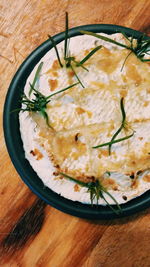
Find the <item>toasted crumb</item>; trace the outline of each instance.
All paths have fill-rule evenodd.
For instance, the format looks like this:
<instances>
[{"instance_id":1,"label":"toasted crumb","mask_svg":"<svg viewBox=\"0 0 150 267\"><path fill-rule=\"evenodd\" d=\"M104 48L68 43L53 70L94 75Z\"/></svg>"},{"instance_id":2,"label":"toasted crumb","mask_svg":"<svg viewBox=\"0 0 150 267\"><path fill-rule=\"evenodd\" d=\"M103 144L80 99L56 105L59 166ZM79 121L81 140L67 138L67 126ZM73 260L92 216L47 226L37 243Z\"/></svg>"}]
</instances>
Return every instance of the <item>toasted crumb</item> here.
<instances>
[{"instance_id":1,"label":"toasted crumb","mask_svg":"<svg viewBox=\"0 0 150 267\"><path fill-rule=\"evenodd\" d=\"M85 111L83 108L79 107L77 107L76 110L79 115L84 113Z\"/></svg>"},{"instance_id":2,"label":"toasted crumb","mask_svg":"<svg viewBox=\"0 0 150 267\"><path fill-rule=\"evenodd\" d=\"M144 181L146 182L150 182L150 175L145 175L143 178Z\"/></svg>"},{"instance_id":3,"label":"toasted crumb","mask_svg":"<svg viewBox=\"0 0 150 267\"><path fill-rule=\"evenodd\" d=\"M124 194L122 197L126 202L127 198Z\"/></svg>"},{"instance_id":4,"label":"toasted crumb","mask_svg":"<svg viewBox=\"0 0 150 267\"><path fill-rule=\"evenodd\" d=\"M69 77L73 77L74 76L74 72L72 71L68 71L68 75Z\"/></svg>"},{"instance_id":5,"label":"toasted crumb","mask_svg":"<svg viewBox=\"0 0 150 267\"><path fill-rule=\"evenodd\" d=\"M139 184L139 181L136 179L134 179L131 186L133 189L137 189Z\"/></svg>"},{"instance_id":6,"label":"toasted crumb","mask_svg":"<svg viewBox=\"0 0 150 267\"><path fill-rule=\"evenodd\" d=\"M56 60L53 62L52 69L53 70L58 70L60 67L58 60Z\"/></svg>"},{"instance_id":7,"label":"toasted crumb","mask_svg":"<svg viewBox=\"0 0 150 267\"><path fill-rule=\"evenodd\" d=\"M75 136L75 140L77 143L79 135L79 134L78 132Z\"/></svg>"},{"instance_id":8,"label":"toasted crumb","mask_svg":"<svg viewBox=\"0 0 150 267\"><path fill-rule=\"evenodd\" d=\"M56 79L52 80L54 79L49 79L48 81L50 86L50 90L53 91L57 88L58 84L58 80Z\"/></svg>"},{"instance_id":9,"label":"toasted crumb","mask_svg":"<svg viewBox=\"0 0 150 267\"><path fill-rule=\"evenodd\" d=\"M130 175L130 178L133 179L134 179L135 176L133 171Z\"/></svg>"},{"instance_id":10,"label":"toasted crumb","mask_svg":"<svg viewBox=\"0 0 150 267\"><path fill-rule=\"evenodd\" d=\"M78 184L75 184L74 186L74 190L75 192L79 192L80 190L80 188Z\"/></svg>"},{"instance_id":11,"label":"toasted crumb","mask_svg":"<svg viewBox=\"0 0 150 267\"><path fill-rule=\"evenodd\" d=\"M36 160L39 160L43 158L43 154L36 148L35 149L30 151L31 154L36 157Z\"/></svg>"},{"instance_id":12,"label":"toasted crumb","mask_svg":"<svg viewBox=\"0 0 150 267\"><path fill-rule=\"evenodd\" d=\"M109 155L109 151L107 150L101 150L101 155L105 156L106 157L110 156Z\"/></svg>"},{"instance_id":13,"label":"toasted crumb","mask_svg":"<svg viewBox=\"0 0 150 267\"><path fill-rule=\"evenodd\" d=\"M57 71L53 71L52 74L54 77L58 77L58 72Z\"/></svg>"},{"instance_id":14,"label":"toasted crumb","mask_svg":"<svg viewBox=\"0 0 150 267\"><path fill-rule=\"evenodd\" d=\"M107 178L102 181L102 185L107 188L111 188L116 191L117 189L118 191L118 188L116 182L111 178Z\"/></svg>"},{"instance_id":15,"label":"toasted crumb","mask_svg":"<svg viewBox=\"0 0 150 267\"><path fill-rule=\"evenodd\" d=\"M53 172L53 173L54 176L58 176L60 174L57 172Z\"/></svg>"}]
</instances>

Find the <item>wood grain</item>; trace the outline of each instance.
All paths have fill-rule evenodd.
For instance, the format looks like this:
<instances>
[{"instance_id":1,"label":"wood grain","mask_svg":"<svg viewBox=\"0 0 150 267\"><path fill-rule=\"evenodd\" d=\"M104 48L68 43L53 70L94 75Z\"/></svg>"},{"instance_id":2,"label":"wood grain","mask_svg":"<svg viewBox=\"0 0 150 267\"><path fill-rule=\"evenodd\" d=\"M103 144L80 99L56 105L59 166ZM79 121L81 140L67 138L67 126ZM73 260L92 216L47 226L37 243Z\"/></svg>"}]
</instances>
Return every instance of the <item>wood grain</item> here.
<instances>
[{"instance_id":1,"label":"wood grain","mask_svg":"<svg viewBox=\"0 0 150 267\"><path fill-rule=\"evenodd\" d=\"M47 39L48 34L53 35L64 30L64 25L65 11L69 12L69 26L74 27L80 25L98 23L106 23L122 25L150 34L150 0L128 0L124 1L120 0L69 0L38 0L40 1L32 0L0 0L0 102L1 106L0 113L0 171L1 169L0 179L0 266L13 267L31 267L37 266L46 267L56 266L73 267L81 266L90 267L146 267L150 266L150 221L149 210L129 218L105 222L106 221L90 221L77 218L63 213L47 205L33 194L21 180L15 170L9 158L4 142L2 126L2 114L4 101L10 81L19 66L26 57L29 54L40 44Z\"/></svg>"}]
</instances>

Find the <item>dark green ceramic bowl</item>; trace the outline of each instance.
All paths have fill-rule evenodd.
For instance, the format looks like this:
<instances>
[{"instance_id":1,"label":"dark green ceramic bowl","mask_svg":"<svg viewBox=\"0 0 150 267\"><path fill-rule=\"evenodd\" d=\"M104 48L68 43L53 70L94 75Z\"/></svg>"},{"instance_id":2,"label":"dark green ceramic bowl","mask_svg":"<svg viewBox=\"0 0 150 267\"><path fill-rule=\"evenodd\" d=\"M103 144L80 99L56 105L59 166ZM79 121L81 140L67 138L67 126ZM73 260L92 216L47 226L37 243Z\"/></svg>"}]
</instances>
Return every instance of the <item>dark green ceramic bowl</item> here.
<instances>
[{"instance_id":1,"label":"dark green ceramic bowl","mask_svg":"<svg viewBox=\"0 0 150 267\"><path fill-rule=\"evenodd\" d=\"M3 119L3 123L5 139L8 151L11 159L17 171L22 179L34 193L42 199L47 203L56 208L62 211L70 214L76 216L84 218L93 219L112 219L118 217L122 217L126 216L131 215L149 207L150 207L150 196L149 191L145 193L141 196L134 199L125 204L121 205L122 213L119 215L114 214L114 212L107 207L86 205L81 203L72 201L64 198L46 187L34 171L27 160L25 159L25 155L19 129L19 125L18 112L9 114L13 110L20 107L20 98L22 94L26 81L31 72L35 66L39 61L51 48L49 39L42 44L34 51L27 58L20 67L14 77L9 87L4 107ZM72 37L80 34L80 30L84 30L102 33L112 34L118 32L125 32L128 36L132 36L135 38L139 38L142 33L131 29L119 26L113 25L98 24L96 25L89 25L77 27L69 30L69 36ZM64 40L64 32L54 36L55 43L58 43Z\"/></svg>"}]
</instances>

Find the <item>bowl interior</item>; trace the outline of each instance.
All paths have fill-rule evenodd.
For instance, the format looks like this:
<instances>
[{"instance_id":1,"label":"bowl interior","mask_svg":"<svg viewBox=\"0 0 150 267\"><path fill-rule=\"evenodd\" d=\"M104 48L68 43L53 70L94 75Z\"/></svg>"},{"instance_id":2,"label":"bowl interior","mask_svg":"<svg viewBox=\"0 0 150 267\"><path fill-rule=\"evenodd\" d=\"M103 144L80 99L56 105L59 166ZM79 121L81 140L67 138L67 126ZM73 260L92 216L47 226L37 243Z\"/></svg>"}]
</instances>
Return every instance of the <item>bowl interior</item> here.
<instances>
[{"instance_id":1,"label":"bowl interior","mask_svg":"<svg viewBox=\"0 0 150 267\"><path fill-rule=\"evenodd\" d=\"M25 159L25 155L19 129L19 123L18 112L11 112L20 107L20 99L27 79L31 72L35 66L39 61L52 47L48 39L42 44L34 51L27 58L20 67L16 73L9 87L4 107L3 118L3 123L5 140L8 151L11 159L17 171L23 180L29 187L33 192L46 202L56 208L62 211L70 214L76 216L84 218L93 219L109 219L126 216L133 214L146 208L150 206L150 202L149 191L145 193L141 196L134 199L125 204L121 205L122 211L121 215L116 215L109 207L97 206L93 206L72 201L64 198L46 187L34 171L27 160ZM69 36L73 37L77 35L81 35L80 31L83 30L92 31L94 32L111 34L119 32L124 32L129 36L133 36L134 38L138 38L143 34L139 32L128 28L114 25L97 24L95 25L90 25L80 26L69 30ZM65 34L64 32L54 36L54 39L57 44L63 40L64 40Z\"/></svg>"}]
</instances>

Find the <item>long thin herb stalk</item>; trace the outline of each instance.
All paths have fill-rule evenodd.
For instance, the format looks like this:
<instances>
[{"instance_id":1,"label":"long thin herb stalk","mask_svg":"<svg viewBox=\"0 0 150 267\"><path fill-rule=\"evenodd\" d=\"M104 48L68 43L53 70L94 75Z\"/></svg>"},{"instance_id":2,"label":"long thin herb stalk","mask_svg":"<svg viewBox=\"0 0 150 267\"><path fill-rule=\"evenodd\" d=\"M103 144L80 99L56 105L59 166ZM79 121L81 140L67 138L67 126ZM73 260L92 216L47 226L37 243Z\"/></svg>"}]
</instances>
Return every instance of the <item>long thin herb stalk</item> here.
<instances>
[{"instance_id":1,"label":"long thin herb stalk","mask_svg":"<svg viewBox=\"0 0 150 267\"><path fill-rule=\"evenodd\" d=\"M54 93L46 97L46 99L48 99L55 95L56 95L65 91L79 84L79 82L75 83L69 86Z\"/></svg>"},{"instance_id":2,"label":"long thin herb stalk","mask_svg":"<svg viewBox=\"0 0 150 267\"><path fill-rule=\"evenodd\" d=\"M116 138L122 130L124 128L125 130L126 124L126 115L124 107L124 98L122 97L120 101L120 108L122 116L122 120L121 125L116 132L115 132L110 141L96 146L91 147L94 148L98 148L106 146L110 147L109 148L109 156L111 153L111 148L113 144L124 141L130 138L134 135L134 131L131 135L123 137L119 139L116 139Z\"/></svg>"},{"instance_id":3,"label":"long thin herb stalk","mask_svg":"<svg viewBox=\"0 0 150 267\"><path fill-rule=\"evenodd\" d=\"M120 103L120 107L122 116L122 120L121 125L117 131L115 133L111 139L111 141L109 142L111 142L116 139L117 135L121 132L124 127L125 129L126 119L126 115L124 107L124 99L122 96ZM109 156L111 153L111 148L112 144L110 144L109 147Z\"/></svg>"},{"instance_id":4,"label":"long thin herb stalk","mask_svg":"<svg viewBox=\"0 0 150 267\"><path fill-rule=\"evenodd\" d=\"M126 140L132 137L133 137L134 133L134 131L131 135L123 137L119 139L116 139L112 141L108 142L95 146L91 147L95 149L96 148L100 148L101 147L113 145L113 144L121 142Z\"/></svg>"},{"instance_id":5,"label":"long thin herb stalk","mask_svg":"<svg viewBox=\"0 0 150 267\"><path fill-rule=\"evenodd\" d=\"M50 35L48 35L49 39L50 39L55 50L58 61L61 68L63 67L63 65L61 61L57 47L57 46L52 36Z\"/></svg>"},{"instance_id":6,"label":"long thin herb stalk","mask_svg":"<svg viewBox=\"0 0 150 267\"><path fill-rule=\"evenodd\" d=\"M70 55L69 48L69 40L70 42L68 31L69 31L69 27L68 12L66 12L65 25L65 32L64 49L64 58L65 64L64 66L68 68L73 68L73 71L77 79L81 85L83 87L84 87L78 76L77 72L75 71L74 67L81 67L85 70L88 71L88 70L83 64L95 53L99 50L102 46L95 47L92 51L90 51L88 55L86 55L80 62L76 61L75 57ZM48 35L48 36L52 43L54 48L55 48L56 55L59 63L60 67L63 67L62 61L61 61L60 57L55 40L54 39L52 36Z\"/></svg>"},{"instance_id":7,"label":"long thin herb stalk","mask_svg":"<svg viewBox=\"0 0 150 267\"><path fill-rule=\"evenodd\" d=\"M80 62L79 62L74 59L71 61L74 62L76 67L81 67L82 68L88 72L90 71L85 67L85 66L80 64Z\"/></svg>"},{"instance_id":8,"label":"long thin herb stalk","mask_svg":"<svg viewBox=\"0 0 150 267\"><path fill-rule=\"evenodd\" d=\"M81 30L80 32L83 34L90 35L98 38L99 39L104 40L104 41L112 43L125 48L128 49L130 49L127 45L120 43L108 37L95 33L87 31Z\"/></svg>"},{"instance_id":9,"label":"long thin herb stalk","mask_svg":"<svg viewBox=\"0 0 150 267\"><path fill-rule=\"evenodd\" d=\"M150 61L150 58L145 58L145 54L146 55L150 56L150 38L145 38L145 35L143 35L138 39L137 40L137 44L135 48L134 47L134 52L141 61L146 62Z\"/></svg>"},{"instance_id":10,"label":"long thin herb stalk","mask_svg":"<svg viewBox=\"0 0 150 267\"><path fill-rule=\"evenodd\" d=\"M33 112L38 112L43 116L46 121L47 125L52 128L49 123L48 118L47 111L46 113L46 108L47 104L51 101L51 98L55 95L63 92L77 85L79 83L74 83L76 84L73 84L52 94L48 96L45 96L40 92L33 87L31 83L30 86L32 90L34 93L34 99L31 100L24 94L22 98L21 103L25 105L25 107L23 106L19 109L17 110Z\"/></svg>"},{"instance_id":11,"label":"long thin herb stalk","mask_svg":"<svg viewBox=\"0 0 150 267\"><path fill-rule=\"evenodd\" d=\"M68 12L66 12L65 27L65 35L64 50L64 60L66 60L67 59L69 55L68 50L69 52L68 38Z\"/></svg>"},{"instance_id":12,"label":"long thin herb stalk","mask_svg":"<svg viewBox=\"0 0 150 267\"><path fill-rule=\"evenodd\" d=\"M121 68L121 73L123 69L127 60L132 53L132 52L131 50L127 56L126 56Z\"/></svg>"},{"instance_id":13,"label":"long thin herb stalk","mask_svg":"<svg viewBox=\"0 0 150 267\"><path fill-rule=\"evenodd\" d=\"M32 83L32 87L31 86L29 92L29 96L30 96L32 92L32 88L33 86L34 88L37 81L38 81L39 77L43 64L43 62L41 62L38 67L34 77L34 79Z\"/></svg>"},{"instance_id":14,"label":"long thin herb stalk","mask_svg":"<svg viewBox=\"0 0 150 267\"><path fill-rule=\"evenodd\" d=\"M131 38L127 37L125 33L121 32L124 36L130 43L130 45L126 45L117 41L114 40L108 37L95 33L87 31L79 31L83 34L90 35L98 38L107 42L115 44L119 46L127 49L134 53L137 57L137 58L143 62L150 61L150 58L145 58L146 55L150 56L150 38L146 37L144 34L140 36L137 40L137 42L134 46L133 41L133 35ZM129 55L128 56L129 58Z\"/></svg>"},{"instance_id":15,"label":"long thin herb stalk","mask_svg":"<svg viewBox=\"0 0 150 267\"><path fill-rule=\"evenodd\" d=\"M77 61L77 66L81 66L82 65L94 54L100 49L101 49L102 46L101 45L96 47L92 50L90 50L92 51L88 53L79 63Z\"/></svg>"},{"instance_id":16,"label":"long thin herb stalk","mask_svg":"<svg viewBox=\"0 0 150 267\"><path fill-rule=\"evenodd\" d=\"M113 212L115 212L117 215L122 211L120 206L116 200L107 190L104 186L103 187L99 180L97 180L94 182L90 182L86 183L78 180L64 173L60 172L60 176L61 175L65 178L76 183L82 187L86 187L88 190L86 191L90 193L90 198L92 206L95 199L96 199L98 205L98 202L101 197L102 198ZM114 204L116 204L117 209L110 205L106 198L105 199L104 193L106 194L113 200Z\"/></svg>"},{"instance_id":17,"label":"long thin herb stalk","mask_svg":"<svg viewBox=\"0 0 150 267\"><path fill-rule=\"evenodd\" d=\"M71 63L70 66L71 68L74 73L74 74L76 77L78 81L84 89L85 87L78 76L74 68L73 67Z\"/></svg>"}]
</instances>

